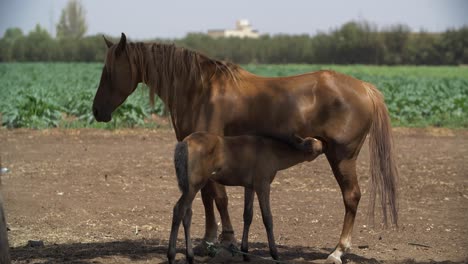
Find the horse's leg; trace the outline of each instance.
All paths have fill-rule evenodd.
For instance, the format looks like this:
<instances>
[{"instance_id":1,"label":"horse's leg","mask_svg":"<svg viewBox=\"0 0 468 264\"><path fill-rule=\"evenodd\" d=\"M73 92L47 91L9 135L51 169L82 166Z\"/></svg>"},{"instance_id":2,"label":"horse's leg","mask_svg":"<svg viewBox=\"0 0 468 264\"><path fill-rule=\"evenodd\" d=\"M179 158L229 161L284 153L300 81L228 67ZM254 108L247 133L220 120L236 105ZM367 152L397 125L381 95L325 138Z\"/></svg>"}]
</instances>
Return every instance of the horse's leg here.
<instances>
[{"instance_id":1,"label":"horse's leg","mask_svg":"<svg viewBox=\"0 0 468 264\"><path fill-rule=\"evenodd\" d=\"M335 177L341 189L342 194L345 207L345 214L343 226L339 242L333 252L327 257L327 262L338 264L342 264L341 257L351 246L351 237L358 205L361 195L356 172L356 153L352 158L348 159L337 158L338 155L327 153L327 157L333 171Z\"/></svg>"},{"instance_id":2,"label":"horse's leg","mask_svg":"<svg viewBox=\"0 0 468 264\"><path fill-rule=\"evenodd\" d=\"M216 242L217 230L217 225L215 216L214 211L213 201L215 196L214 181L208 181L205 186L201 190L201 194L204 207L205 211L205 232L203 241L212 243Z\"/></svg>"},{"instance_id":3,"label":"horse's leg","mask_svg":"<svg viewBox=\"0 0 468 264\"><path fill-rule=\"evenodd\" d=\"M273 231L273 224L271 211L270 204L270 183L265 183L264 185L260 186L256 190L262 215L263 222L266 230L268 239L270 254L274 260L278 260L278 254L275 242Z\"/></svg>"},{"instance_id":4,"label":"horse's leg","mask_svg":"<svg viewBox=\"0 0 468 264\"><path fill-rule=\"evenodd\" d=\"M217 208L220 214L223 230L221 239L224 244L232 244L236 243L233 230L228 211L228 200L225 187L213 181L208 181L201 191L203 204L205 209L205 234L202 243L195 248L195 253L198 255L205 255L207 252L207 243L213 243L217 241L217 225L215 215L214 213L213 200L215 200Z\"/></svg>"},{"instance_id":5,"label":"horse's leg","mask_svg":"<svg viewBox=\"0 0 468 264\"><path fill-rule=\"evenodd\" d=\"M182 220L185 216L187 209L190 209L191 204L195 196L196 192L192 191L187 192L189 193L183 193L174 207L173 212L173 218L170 236L168 250L167 255L169 263L174 263L175 259L176 251L176 244L179 227ZM186 239L188 234L186 230ZM184 222L184 229L185 227L185 220ZM193 255L192 260L193 262Z\"/></svg>"},{"instance_id":6,"label":"horse's leg","mask_svg":"<svg viewBox=\"0 0 468 264\"><path fill-rule=\"evenodd\" d=\"M253 214L253 207L254 193L252 189L250 188L244 188L245 192L244 197L244 212L243 216L244 224L242 240L241 245L241 251L247 253L248 253L248 238L250 226L252 222ZM243 257L244 261L248 261L250 260L249 256L245 255L243 255Z\"/></svg>"},{"instance_id":7,"label":"horse's leg","mask_svg":"<svg viewBox=\"0 0 468 264\"><path fill-rule=\"evenodd\" d=\"M192 203L189 204L191 205L187 209L183 220L183 224L185 233L186 247L186 253L187 263L192 264L193 263L194 255L192 247L192 243L190 234L190 230L192 215Z\"/></svg>"},{"instance_id":8,"label":"horse's leg","mask_svg":"<svg viewBox=\"0 0 468 264\"><path fill-rule=\"evenodd\" d=\"M215 187L216 191L215 202L220 215L222 226L222 232L220 235L220 242L225 245L236 244L236 241L228 210L228 198L225 186L215 183L214 187Z\"/></svg>"}]
</instances>

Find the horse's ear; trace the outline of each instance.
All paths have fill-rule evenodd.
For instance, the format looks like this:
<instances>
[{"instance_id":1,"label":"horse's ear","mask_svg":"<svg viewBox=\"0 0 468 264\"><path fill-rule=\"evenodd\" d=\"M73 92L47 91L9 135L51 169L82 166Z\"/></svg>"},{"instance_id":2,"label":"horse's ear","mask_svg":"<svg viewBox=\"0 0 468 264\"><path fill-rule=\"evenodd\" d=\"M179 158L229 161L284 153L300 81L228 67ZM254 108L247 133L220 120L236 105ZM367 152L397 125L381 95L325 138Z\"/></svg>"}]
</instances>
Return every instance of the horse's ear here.
<instances>
[{"instance_id":1,"label":"horse's ear","mask_svg":"<svg viewBox=\"0 0 468 264\"><path fill-rule=\"evenodd\" d=\"M109 40L103 35L104 40L108 48L109 48L113 45L115 44L113 43Z\"/></svg>"},{"instance_id":2,"label":"horse's ear","mask_svg":"<svg viewBox=\"0 0 468 264\"><path fill-rule=\"evenodd\" d=\"M116 49L116 51L115 51L117 56L118 56L125 50L126 44L126 37L124 33L122 33L121 36L121 38Z\"/></svg>"}]
</instances>

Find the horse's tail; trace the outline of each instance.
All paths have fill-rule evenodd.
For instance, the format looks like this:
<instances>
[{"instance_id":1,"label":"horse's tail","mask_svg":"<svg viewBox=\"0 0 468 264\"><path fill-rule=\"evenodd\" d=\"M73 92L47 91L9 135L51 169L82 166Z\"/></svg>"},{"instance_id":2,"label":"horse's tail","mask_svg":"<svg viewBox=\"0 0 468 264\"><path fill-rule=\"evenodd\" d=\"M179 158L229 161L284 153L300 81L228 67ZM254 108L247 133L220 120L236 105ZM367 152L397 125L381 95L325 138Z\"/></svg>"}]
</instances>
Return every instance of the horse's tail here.
<instances>
[{"instance_id":1,"label":"horse's tail","mask_svg":"<svg viewBox=\"0 0 468 264\"><path fill-rule=\"evenodd\" d=\"M369 205L369 218L373 225L374 219L375 202L377 194L379 195L382 209L384 226L387 226L387 208L388 206L392 223L396 226L398 226L397 182L398 178L398 172L393 153L393 146L391 126L389 114L384 101L383 95L372 85L367 84L369 95L374 105L374 110L372 124L370 130L369 141L370 163L370 193L371 195Z\"/></svg>"},{"instance_id":2,"label":"horse's tail","mask_svg":"<svg viewBox=\"0 0 468 264\"><path fill-rule=\"evenodd\" d=\"M174 154L174 162L176 173L179 188L183 193L187 193L189 189L188 172L188 146L187 142L183 141L177 143Z\"/></svg>"}]
</instances>

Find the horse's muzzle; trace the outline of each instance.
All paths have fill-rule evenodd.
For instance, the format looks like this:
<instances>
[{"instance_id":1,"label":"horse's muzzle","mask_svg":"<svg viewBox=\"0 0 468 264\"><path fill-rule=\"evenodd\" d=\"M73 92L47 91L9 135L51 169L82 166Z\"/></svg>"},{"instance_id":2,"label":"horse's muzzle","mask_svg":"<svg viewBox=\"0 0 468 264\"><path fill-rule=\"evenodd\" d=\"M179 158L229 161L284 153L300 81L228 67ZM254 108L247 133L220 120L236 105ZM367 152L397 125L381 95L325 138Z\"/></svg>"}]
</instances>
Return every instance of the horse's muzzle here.
<instances>
[{"instance_id":1,"label":"horse's muzzle","mask_svg":"<svg viewBox=\"0 0 468 264\"><path fill-rule=\"evenodd\" d=\"M111 115L107 113L102 112L104 111L99 111L98 108L93 106L93 114L96 120L96 121L101 122L107 122L111 121Z\"/></svg>"}]
</instances>

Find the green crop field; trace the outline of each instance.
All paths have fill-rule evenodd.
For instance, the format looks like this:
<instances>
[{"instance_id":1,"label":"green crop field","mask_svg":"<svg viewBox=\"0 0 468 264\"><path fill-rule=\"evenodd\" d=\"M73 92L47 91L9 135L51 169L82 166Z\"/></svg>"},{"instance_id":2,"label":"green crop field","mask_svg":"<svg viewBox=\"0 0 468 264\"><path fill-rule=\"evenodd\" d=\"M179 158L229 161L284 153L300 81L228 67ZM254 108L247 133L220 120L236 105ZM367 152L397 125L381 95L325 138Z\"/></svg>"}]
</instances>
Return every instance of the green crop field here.
<instances>
[{"instance_id":1,"label":"green crop field","mask_svg":"<svg viewBox=\"0 0 468 264\"><path fill-rule=\"evenodd\" d=\"M11 127L43 128L54 127L90 127L107 128L145 126L158 126L147 121L151 114L162 114L164 110L163 106L159 101L153 109L149 105L146 87L141 87L114 113L112 122L107 124L98 123L93 120L91 109L92 100L99 81L102 65L97 63L88 64L72 63L28 63L22 64L13 63L9 64L0 64L0 109L2 126ZM257 74L267 76L285 76L323 69L332 69L372 83L384 93L394 126L436 126L468 128L468 67L431 67L399 66L395 67L377 66L298 65L244 65L246 69Z\"/></svg>"}]
</instances>

